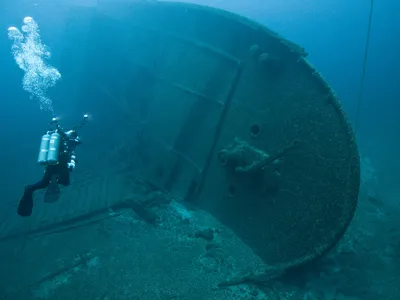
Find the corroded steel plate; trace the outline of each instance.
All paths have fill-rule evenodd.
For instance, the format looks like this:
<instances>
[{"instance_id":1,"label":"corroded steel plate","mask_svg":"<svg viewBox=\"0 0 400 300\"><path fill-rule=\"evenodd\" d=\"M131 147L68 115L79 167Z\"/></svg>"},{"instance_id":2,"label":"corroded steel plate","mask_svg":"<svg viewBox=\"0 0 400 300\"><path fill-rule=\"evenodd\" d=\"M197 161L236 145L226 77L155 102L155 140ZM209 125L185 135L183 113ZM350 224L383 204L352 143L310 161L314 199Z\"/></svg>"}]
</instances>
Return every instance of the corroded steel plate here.
<instances>
[{"instance_id":1,"label":"corroded steel plate","mask_svg":"<svg viewBox=\"0 0 400 300\"><path fill-rule=\"evenodd\" d=\"M356 207L359 183L359 158L352 131L333 91L321 76L305 59L306 54L302 48L280 37L263 26L236 15L211 8L179 3L134 4L130 9L115 11L115 22L129 31L130 50L125 53L132 66L138 66L152 76L151 96L142 97L148 104L146 123L143 127L143 147L147 147L148 163L141 166L148 178L168 190L176 197L195 204L211 213L231 228L269 264L283 266L299 265L319 256L331 248L341 237L352 218ZM136 92L131 90L132 101L137 101ZM147 93L141 89L140 95Z\"/></svg>"},{"instance_id":2,"label":"corroded steel plate","mask_svg":"<svg viewBox=\"0 0 400 300\"><path fill-rule=\"evenodd\" d=\"M66 78L74 78L73 97L77 101L91 101L109 114L107 141L101 147L107 153L104 163L113 171L119 163L118 181L125 182L137 176L168 192L177 199L207 211L231 228L268 264L285 267L297 266L318 257L330 249L342 236L353 216L357 203L359 184L359 157L352 131L333 91L316 70L307 62L305 50L264 27L240 16L216 9L189 4L162 2L142 2L127 3L99 0L97 6L74 11L74 17L66 24L64 61L80 62L79 68L68 70ZM95 201L88 186L87 202ZM121 193L111 202L116 203L125 196Z\"/></svg>"}]
</instances>

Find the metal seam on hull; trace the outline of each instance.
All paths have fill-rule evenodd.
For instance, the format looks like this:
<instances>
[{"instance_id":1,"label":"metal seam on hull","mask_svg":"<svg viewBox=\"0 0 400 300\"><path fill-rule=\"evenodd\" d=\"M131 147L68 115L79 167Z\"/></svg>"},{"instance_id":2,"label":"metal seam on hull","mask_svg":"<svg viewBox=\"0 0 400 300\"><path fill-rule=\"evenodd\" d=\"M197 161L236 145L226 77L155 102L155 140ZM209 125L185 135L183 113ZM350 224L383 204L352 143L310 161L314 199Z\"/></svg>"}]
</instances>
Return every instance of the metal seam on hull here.
<instances>
[{"instance_id":1,"label":"metal seam on hull","mask_svg":"<svg viewBox=\"0 0 400 300\"><path fill-rule=\"evenodd\" d=\"M215 103L219 106L221 107L225 104L224 103L218 100L204 95L189 88L188 88L176 83L174 83L166 79L159 77L155 79L165 82L176 88L194 96L202 98L205 100L210 101Z\"/></svg>"},{"instance_id":2,"label":"metal seam on hull","mask_svg":"<svg viewBox=\"0 0 400 300\"><path fill-rule=\"evenodd\" d=\"M220 56L236 64L240 63L239 58L233 56L217 48L215 48L207 44L202 43L198 41L186 38L170 32L160 32L159 30L142 26L136 25L131 25L130 28L149 32L163 36L173 40L177 40L187 44L192 45L200 49L205 50L215 55ZM124 49L123 47L119 47L119 49ZM87 49L91 49L91 47L87 47ZM121 27L125 27L123 24ZM94 49L98 49L98 46ZM107 49L106 47L101 49Z\"/></svg>"},{"instance_id":3,"label":"metal seam on hull","mask_svg":"<svg viewBox=\"0 0 400 300\"><path fill-rule=\"evenodd\" d=\"M207 101L213 102L217 105L221 107L225 104L224 103L216 99L207 96L196 91L192 89L171 81L165 78L158 76L156 76L150 72L150 76L154 79L159 81L164 82L169 85L182 91L194 96L199 97ZM112 99L118 102L120 102L115 97L111 95L111 94L102 84L98 83L97 82L98 87L99 85L103 91ZM137 67L148 69L149 67L143 64L130 60L128 62Z\"/></svg>"},{"instance_id":4,"label":"metal seam on hull","mask_svg":"<svg viewBox=\"0 0 400 300\"><path fill-rule=\"evenodd\" d=\"M194 40L174 34L170 32L161 32L155 29L148 28L136 25L135 25L131 27L134 28L140 29L145 31L146 30L162 36L166 36L168 38L177 40L196 47L200 49L205 50L219 57L222 57L230 61L235 64L239 64L240 60L237 58L217 48L215 48L207 44Z\"/></svg>"},{"instance_id":5,"label":"metal seam on hull","mask_svg":"<svg viewBox=\"0 0 400 300\"><path fill-rule=\"evenodd\" d=\"M171 151L175 154L180 157L186 161L199 173L203 172L202 171L202 168L198 166L195 162L186 155L181 152L176 150L172 147L171 146L170 151Z\"/></svg>"},{"instance_id":6,"label":"metal seam on hull","mask_svg":"<svg viewBox=\"0 0 400 300\"><path fill-rule=\"evenodd\" d=\"M219 120L216 128L212 144L209 152L207 156L205 164L200 178L198 187L196 191L195 200L196 201L202 190L204 185L205 179L211 163L215 149L219 139L226 116L233 100L234 95L240 78L242 74L242 68L241 63L238 63L236 70L236 74L227 97Z\"/></svg>"},{"instance_id":7,"label":"metal seam on hull","mask_svg":"<svg viewBox=\"0 0 400 300\"><path fill-rule=\"evenodd\" d=\"M153 5L166 6L168 7L179 6L179 8L187 7L186 9L195 7L199 11L204 11L209 13L215 16L222 17L227 20L234 20L238 22L244 26L248 27L255 31L261 31L266 33L273 40L281 45L283 50L289 49L288 53L294 53L302 57L308 56L308 53L298 44L286 39L281 36L276 32L271 30L265 26L247 17L236 14L219 8L207 6L199 4L170 1L157 2L157 1L151 4Z\"/></svg>"}]
</instances>

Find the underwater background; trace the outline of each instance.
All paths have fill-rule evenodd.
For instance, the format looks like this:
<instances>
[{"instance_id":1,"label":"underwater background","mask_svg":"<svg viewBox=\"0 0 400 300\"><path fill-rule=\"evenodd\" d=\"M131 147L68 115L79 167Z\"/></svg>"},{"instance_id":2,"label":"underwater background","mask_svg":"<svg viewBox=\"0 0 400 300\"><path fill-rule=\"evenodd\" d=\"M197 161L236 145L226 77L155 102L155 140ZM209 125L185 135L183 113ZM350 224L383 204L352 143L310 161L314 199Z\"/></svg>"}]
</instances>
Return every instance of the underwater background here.
<instances>
[{"instance_id":1,"label":"underwater background","mask_svg":"<svg viewBox=\"0 0 400 300\"><path fill-rule=\"evenodd\" d=\"M369 47L359 117L357 121L357 110L366 44L371 1L364 0L342 1L327 0L322 1L234 0L183 1L227 10L263 24L283 37L300 45L309 54L307 58L322 75L336 93L353 128L357 122L356 136L361 162L360 204L348 233L344 238L339 249L330 254L319 264L299 272L300 281L289 278L275 288L290 291L302 290L291 298L265 296L258 294L237 291L230 299L400 299L400 181L400 132L399 103L400 67L398 56L400 49L400 2L391 0L374 1ZM70 14L72 7L93 7L97 5L97 0L36 0L3 0L0 5L0 28L4 31L0 36L0 81L2 108L0 112L2 169L0 191L0 229L7 227L7 223L14 215L25 185L37 181L44 170L36 163L40 139L53 115L51 111L41 110L38 99L32 99L22 86L24 72L18 67L11 51L12 43L7 36L7 29L11 26L20 27L25 16L31 16L38 23L42 42L48 46L52 57L47 61L61 73L61 79L47 91L55 113L66 126L72 126L79 123L83 114L90 114L90 122L81 131L83 145L78 151L77 169L92 169L98 173L105 172L101 167L119 134L117 129L125 126L123 117L94 95L82 93L86 85L94 84L85 68L85 61L64 61L64 54L74 49L73 45L65 45L64 36L71 34L70 30L79 30ZM150 296L109 295L102 293L92 299L214 299L207 297L195 297L161 296L155 293ZM17 240L10 243L14 258L23 255L23 259L33 259L44 254L36 252L27 254L23 251L26 241ZM54 289L46 288L46 292L35 292L32 298L58 299L61 295ZM5 254L0 261L0 278L14 268ZM4 285L0 283L0 299L13 299L9 281L6 293ZM88 32L91 20L75 20L87 26L81 30ZM125 4L134 0L115 0L112 5ZM96 257L90 259L88 264L98 268ZM49 256L56 259L58 248ZM77 39L75 43L85 43L85 39ZM107 234L114 235L113 230L107 228ZM74 299L88 299L77 294ZM81 78L74 77L82 70ZM26 220L26 230L30 226Z\"/></svg>"}]
</instances>

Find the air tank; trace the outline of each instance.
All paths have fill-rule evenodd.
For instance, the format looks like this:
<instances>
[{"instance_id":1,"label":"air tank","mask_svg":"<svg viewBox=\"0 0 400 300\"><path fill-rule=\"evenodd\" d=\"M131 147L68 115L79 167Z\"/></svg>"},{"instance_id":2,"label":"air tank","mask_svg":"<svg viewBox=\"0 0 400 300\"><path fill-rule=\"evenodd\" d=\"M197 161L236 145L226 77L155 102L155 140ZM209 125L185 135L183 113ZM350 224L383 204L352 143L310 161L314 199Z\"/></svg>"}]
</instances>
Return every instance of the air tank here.
<instances>
[{"instance_id":1,"label":"air tank","mask_svg":"<svg viewBox=\"0 0 400 300\"><path fill-rule=\"evenodd\" d=\"M49 148L50 144L50 138L51 138L50 134L47 133L43 135L41 139L40 148L38 158L38 162L40 165L44 165L47 164Z\"/></svg>"},{"instance_id":2,"label":"air tank","mask_svg":"<svg viewBox=\"0 0 400 300\"><path fill-rule=\"evenodd\" d=\"M53 164L57 164L59 160L59 153L61 141L61 137L59 133L56 132L51 134L49 144L49 149L47 157L47 160L48 164L52 165Z\"/></svg>"}]
</instances>

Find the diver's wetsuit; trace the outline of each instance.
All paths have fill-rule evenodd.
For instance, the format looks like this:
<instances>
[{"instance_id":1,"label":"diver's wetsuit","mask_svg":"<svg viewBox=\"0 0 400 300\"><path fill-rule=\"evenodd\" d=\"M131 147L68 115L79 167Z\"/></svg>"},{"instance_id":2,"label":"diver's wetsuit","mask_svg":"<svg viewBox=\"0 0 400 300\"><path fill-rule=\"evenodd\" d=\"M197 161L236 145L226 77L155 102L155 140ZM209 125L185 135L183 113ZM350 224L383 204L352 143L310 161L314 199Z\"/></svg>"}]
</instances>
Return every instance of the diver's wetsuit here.
<instances>
[{"instance_id":1,"label":"diver's wetsuit","mask_svg":"<svg viewBox=\"0 0 400 300\"><path fill-rule=\"evenodd\" d=\"M53 176L57 176L58 183L64 186L68 186L70 183L70 171L72 171L75 165L75 155L74 151L76 146L80 144L80 140L75 131L73 132L69 133L63 134L63 140L62 147L60 147L60 156L59 163L55 165L50 165L46 166L44 175L42 179L35 184L26 186L23 197L20 201L18 208L18 215L25 217L32 215L33 205L33 194L36 190L43 189L48 187ZM71 161L73 163L71 166Z\"/></svg>"}]
</instances>

